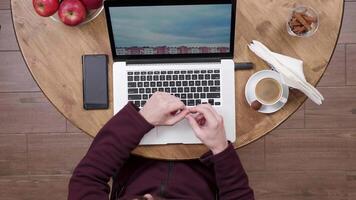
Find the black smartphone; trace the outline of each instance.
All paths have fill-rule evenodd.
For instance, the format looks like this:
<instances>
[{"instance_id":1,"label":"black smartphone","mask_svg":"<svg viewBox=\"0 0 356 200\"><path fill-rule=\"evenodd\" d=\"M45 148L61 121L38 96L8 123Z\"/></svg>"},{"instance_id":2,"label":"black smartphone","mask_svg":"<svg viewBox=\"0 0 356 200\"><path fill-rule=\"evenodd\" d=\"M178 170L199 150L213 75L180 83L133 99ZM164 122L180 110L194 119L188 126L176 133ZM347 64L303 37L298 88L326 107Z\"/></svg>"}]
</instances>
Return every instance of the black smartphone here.
<instances>
[{"instance_id":1,"label":"black smartphone","mask_svg":"<svg viewBox=\"0 0 356 200\"><path fill-rule=\"evenodd\" d=\"M108 109L108 60L107 55L97 54L99 55L83 55L82 58L83 83L83 105L84 109L88 110L95 109Z\"/></svg>"}]
</instances>

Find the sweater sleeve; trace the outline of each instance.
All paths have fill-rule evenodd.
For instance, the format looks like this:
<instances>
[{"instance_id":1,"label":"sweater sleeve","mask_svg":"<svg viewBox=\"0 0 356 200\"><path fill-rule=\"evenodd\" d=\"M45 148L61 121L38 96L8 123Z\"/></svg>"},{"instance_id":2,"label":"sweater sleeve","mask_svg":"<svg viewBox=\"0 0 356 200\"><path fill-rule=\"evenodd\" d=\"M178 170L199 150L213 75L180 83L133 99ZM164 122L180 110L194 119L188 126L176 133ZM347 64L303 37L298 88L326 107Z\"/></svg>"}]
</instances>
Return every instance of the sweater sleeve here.
<instances>
[{"instance_id":1,"label":"sweater sleeve","mask_svg":"<svg viewBox=\"0 0 356 200\"><path fill-rule=\"evenodd\" d=\"M247 175L243 167L237 154L234 149L233 145L230 143L228 147L222 152L218 154L213 155L211 151L205 154L201 157L201 161L205 164L213 167L215 174L215 178L219 193L219 199L224 200L254 200L254 194L252 189L250 188Z\"/></svg>"},{"instance_id":2,"label":"sweater sleeve","mask_svg":"<svg viewBox=\"0 0 356 200\"><path fill-rule=\"evenodd\" d=\"M133 104L129 103L110 120L109 120L99 132L93 141L87 153L75 169L69 183L69 191L68 200L108 200L109 198L110 188L108 184L110 178L122 167L124 163L129 157L132 150L137 146L144 135L153 128L138 112L137 108Z\"/></svg>"}]
</instances>

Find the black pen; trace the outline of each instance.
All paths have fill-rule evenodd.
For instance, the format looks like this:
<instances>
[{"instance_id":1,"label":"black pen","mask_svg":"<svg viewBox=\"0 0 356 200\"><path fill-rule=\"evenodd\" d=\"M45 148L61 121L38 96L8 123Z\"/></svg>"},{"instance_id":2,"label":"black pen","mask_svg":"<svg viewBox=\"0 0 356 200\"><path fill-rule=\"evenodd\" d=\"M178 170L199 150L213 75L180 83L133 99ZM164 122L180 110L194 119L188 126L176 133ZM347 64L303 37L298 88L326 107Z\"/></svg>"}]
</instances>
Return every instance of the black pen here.
<instances>
[{"instance_id":1,"label":"black pen","mask_svg":"<svg viewBox=\"0 0 356 200\"><path fill-rule=\"evenodd\" d=\"M241 62L239 63L235 63L235 70L248 70L253 68L254 64L251 62Z\"/></svg>"}]
</instances>

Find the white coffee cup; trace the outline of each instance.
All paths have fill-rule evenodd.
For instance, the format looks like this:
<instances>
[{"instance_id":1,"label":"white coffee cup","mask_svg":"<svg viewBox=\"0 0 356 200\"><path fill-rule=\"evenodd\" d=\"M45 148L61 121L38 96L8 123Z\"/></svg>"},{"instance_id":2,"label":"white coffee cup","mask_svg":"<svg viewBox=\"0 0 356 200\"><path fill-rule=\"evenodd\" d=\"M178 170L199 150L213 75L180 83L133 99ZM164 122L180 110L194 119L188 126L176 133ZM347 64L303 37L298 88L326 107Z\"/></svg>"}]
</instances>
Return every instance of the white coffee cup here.
<instances>
[{"instance_id":1,"label":"white coffee cup","mask_svg":"<svg viewBox=\"0 0 356 200\"><path fill-rule=\"evenodd\" d=\"M254 88L254 95L257 101L264 105L269 106L273 106L279 103L283 103L283 104L287 102L287 98L283 96L283 84L284 84L281 78L273 76L264 76L266 77L261 77L257 80L255 85Z\"/></svg>"}]
</instances>

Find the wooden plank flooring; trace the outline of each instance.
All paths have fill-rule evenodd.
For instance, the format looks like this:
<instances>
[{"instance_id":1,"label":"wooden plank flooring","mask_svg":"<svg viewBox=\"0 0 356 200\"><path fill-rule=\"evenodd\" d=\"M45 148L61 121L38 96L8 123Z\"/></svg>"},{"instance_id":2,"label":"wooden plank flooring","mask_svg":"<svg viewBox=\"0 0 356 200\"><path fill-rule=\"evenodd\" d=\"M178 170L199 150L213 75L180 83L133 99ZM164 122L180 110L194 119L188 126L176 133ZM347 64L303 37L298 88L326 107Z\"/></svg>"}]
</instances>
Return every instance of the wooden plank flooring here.
<instances>
[{"instance_id":1,"label":"wooden plank flooring","mask_svg":"<svg viewBox=\"0 0 356 200\"><path fill-rule=\"evenodd\" d=\"M1 0L0 3L0 9L10 9L10 0Z\"/></svg>"},{"instance_id":2,"label":"wooden plank flooring","mask_svg":"<svg viewBox=\"0 0 356 200\"><path fill-rule=\"evenodd\" d=\"M0 23L1 27L0 34L0 50L19 50L18 43L17 45L16 37L14 33L13 26L11 19L11 11L7 9L3 10L0 10Z\"/></svg>"},{"instance_id":3,"label":"wooden plank flooring","mask_svg":"<svg viewBox=\"0 0 356 200\"><path fill-rule=\"evenodd\" d=\"M28 170L27 167L27 139L25 134L0 134L0 180L2 176L17 175L26 175Z\"/></svg>"},{"instance_id":4,"label":"wooden plank flooring","mask_svg":"<svg viewBox=\"0 0 356 200\"><path fill-rule=\"evenodd\" d=\"M348 2L347 2L345 6L344 17L343 24L340 37L339 39L339 43L345 43L343 44L350 43L356 43L356 26L355 22L356 16L356 11L355 13L356 7L355 0L352 1Z\"/></svg>"},{"instance_id":5,"label":"wooden plank flooring","mask_svg":"<svg viewBox=\"0 0 356 200\"><path fill-rule=\"evenodd\" d=\"M56 200L63 200L67 199L67 194L68 182L70 178L70 175L60 175L52 176L49 175L45 176L5 176L0 178L0 199L3 200L47 200L51 199Z\"/></svg>"},{"instance_id":6,"label":"wooden plank flooring","mask_svg":"<svg viewBox=\"0 0 356 200\"><path fill-rule=\"evenodd\" d=\"M346 171L321 171L318 170L314 171L274 171L254 172L250 172L249 175L250 180L254 187L257 200L334 200L354 200L349 197L350 188L347 187L349 182L350 187L352 187L353 181L347 182ZM352 179L354 178L351 174L348 179Z\"/></svg>"},{"instance_id":7,"label":"wooden plank flooring","mask_svg":"<svg viewBox=\"0 0 356 200\"><path fill-rule=\"evenodd\" d=\"M339 129L334 130L330 129L284 129L274 131L274 133L267 136L266 139L266 151L265 149L266 156L265 160L266 166L266 170L278 171L281 170L285 171L290 170L294 171L303 170L349 170L356 162L351 159L351 149L352 147L347 144L353 140L355 144L356 142L355 138L349 137L355 130Z\"/></svg>"},{"instance_id":8,"label":"wooden plank flooring","mask_svg":"<svg viewBox=\"0 0 356 200\"><path fill-rule=\"evenodd\" d=\"M52 106L42 93L38 92L22 93L0 93L0 133L18 133L41 132L66 132L66 121L64 117Z\"/></svg>"},{"instance_id":9,"label":"wooden plank flooring","mask_svg":"<svg viewBox=\"0 0 356 200\"><path fill-rule=\"evenodd\" d=\"M356 22L356 1L347 0L345 8L345 15L339 42L331 62L318 87L327 99L322 106L316 106L308 100L298 111L279 127L265 137L245 147L237 150L250 178L250 182L255 191L258 200L356 200L356 194ZM67 184L73 169L80 160L87 150L92 140L61 115L42 94L29 73L19 51L12 25L9 0L0 0L0 7L0 168L0 200L36 200L49 199L64 200L67 196Z\"/></svg>"},{"instance_id":10,"label":"wooden plank flooring","mask_svg":"<svg viewBox=\"0 0 356 200\"><path fill-rule=\"evenodd\" d=\"M346 64L347 80L346 85L356 85L356 56L353 55L356 55L356 44L347 44L346 47L347 52L346 57L347 55Z\"/></svg>"},{"instance_id":11,"label":"wooden plank flooring","mask_svg":"<svg viewBox=\"0 0 356 200\"><path fill-rule=\"evenodd\" d=\"M6 52L0 52L0 92L20 92L22 91L27 92L40 91L37 85L31 76L22 57L20 52L16 51Z\"/></svg>"},{"instance_id":12,"label":"wooden plank flooring","mask_svg":"<svg viewBox=\"0 0 356 200\"><path fill-rule=\"evenodd\" d=\"M318 86L344 86L346 82L346 61L345 63L346 57L346 45L344 44L338 44L336 48L333 56L331 62L330 62L328 67Z\"/></svg>"},{"instance_id":13,"label":"wooden plank flooring","mask_svg":"<svg viewBox=\"0 0 356 200\"><path fill-rule=\"evenodd\" d=\"M82 158L89 146L91 139L90 137L82 133L52 133L48 134L28 134L28 170L29 174L34 175L49 175L68 174L72 173L75 167Z\"/></svg>"}]
</instances>

